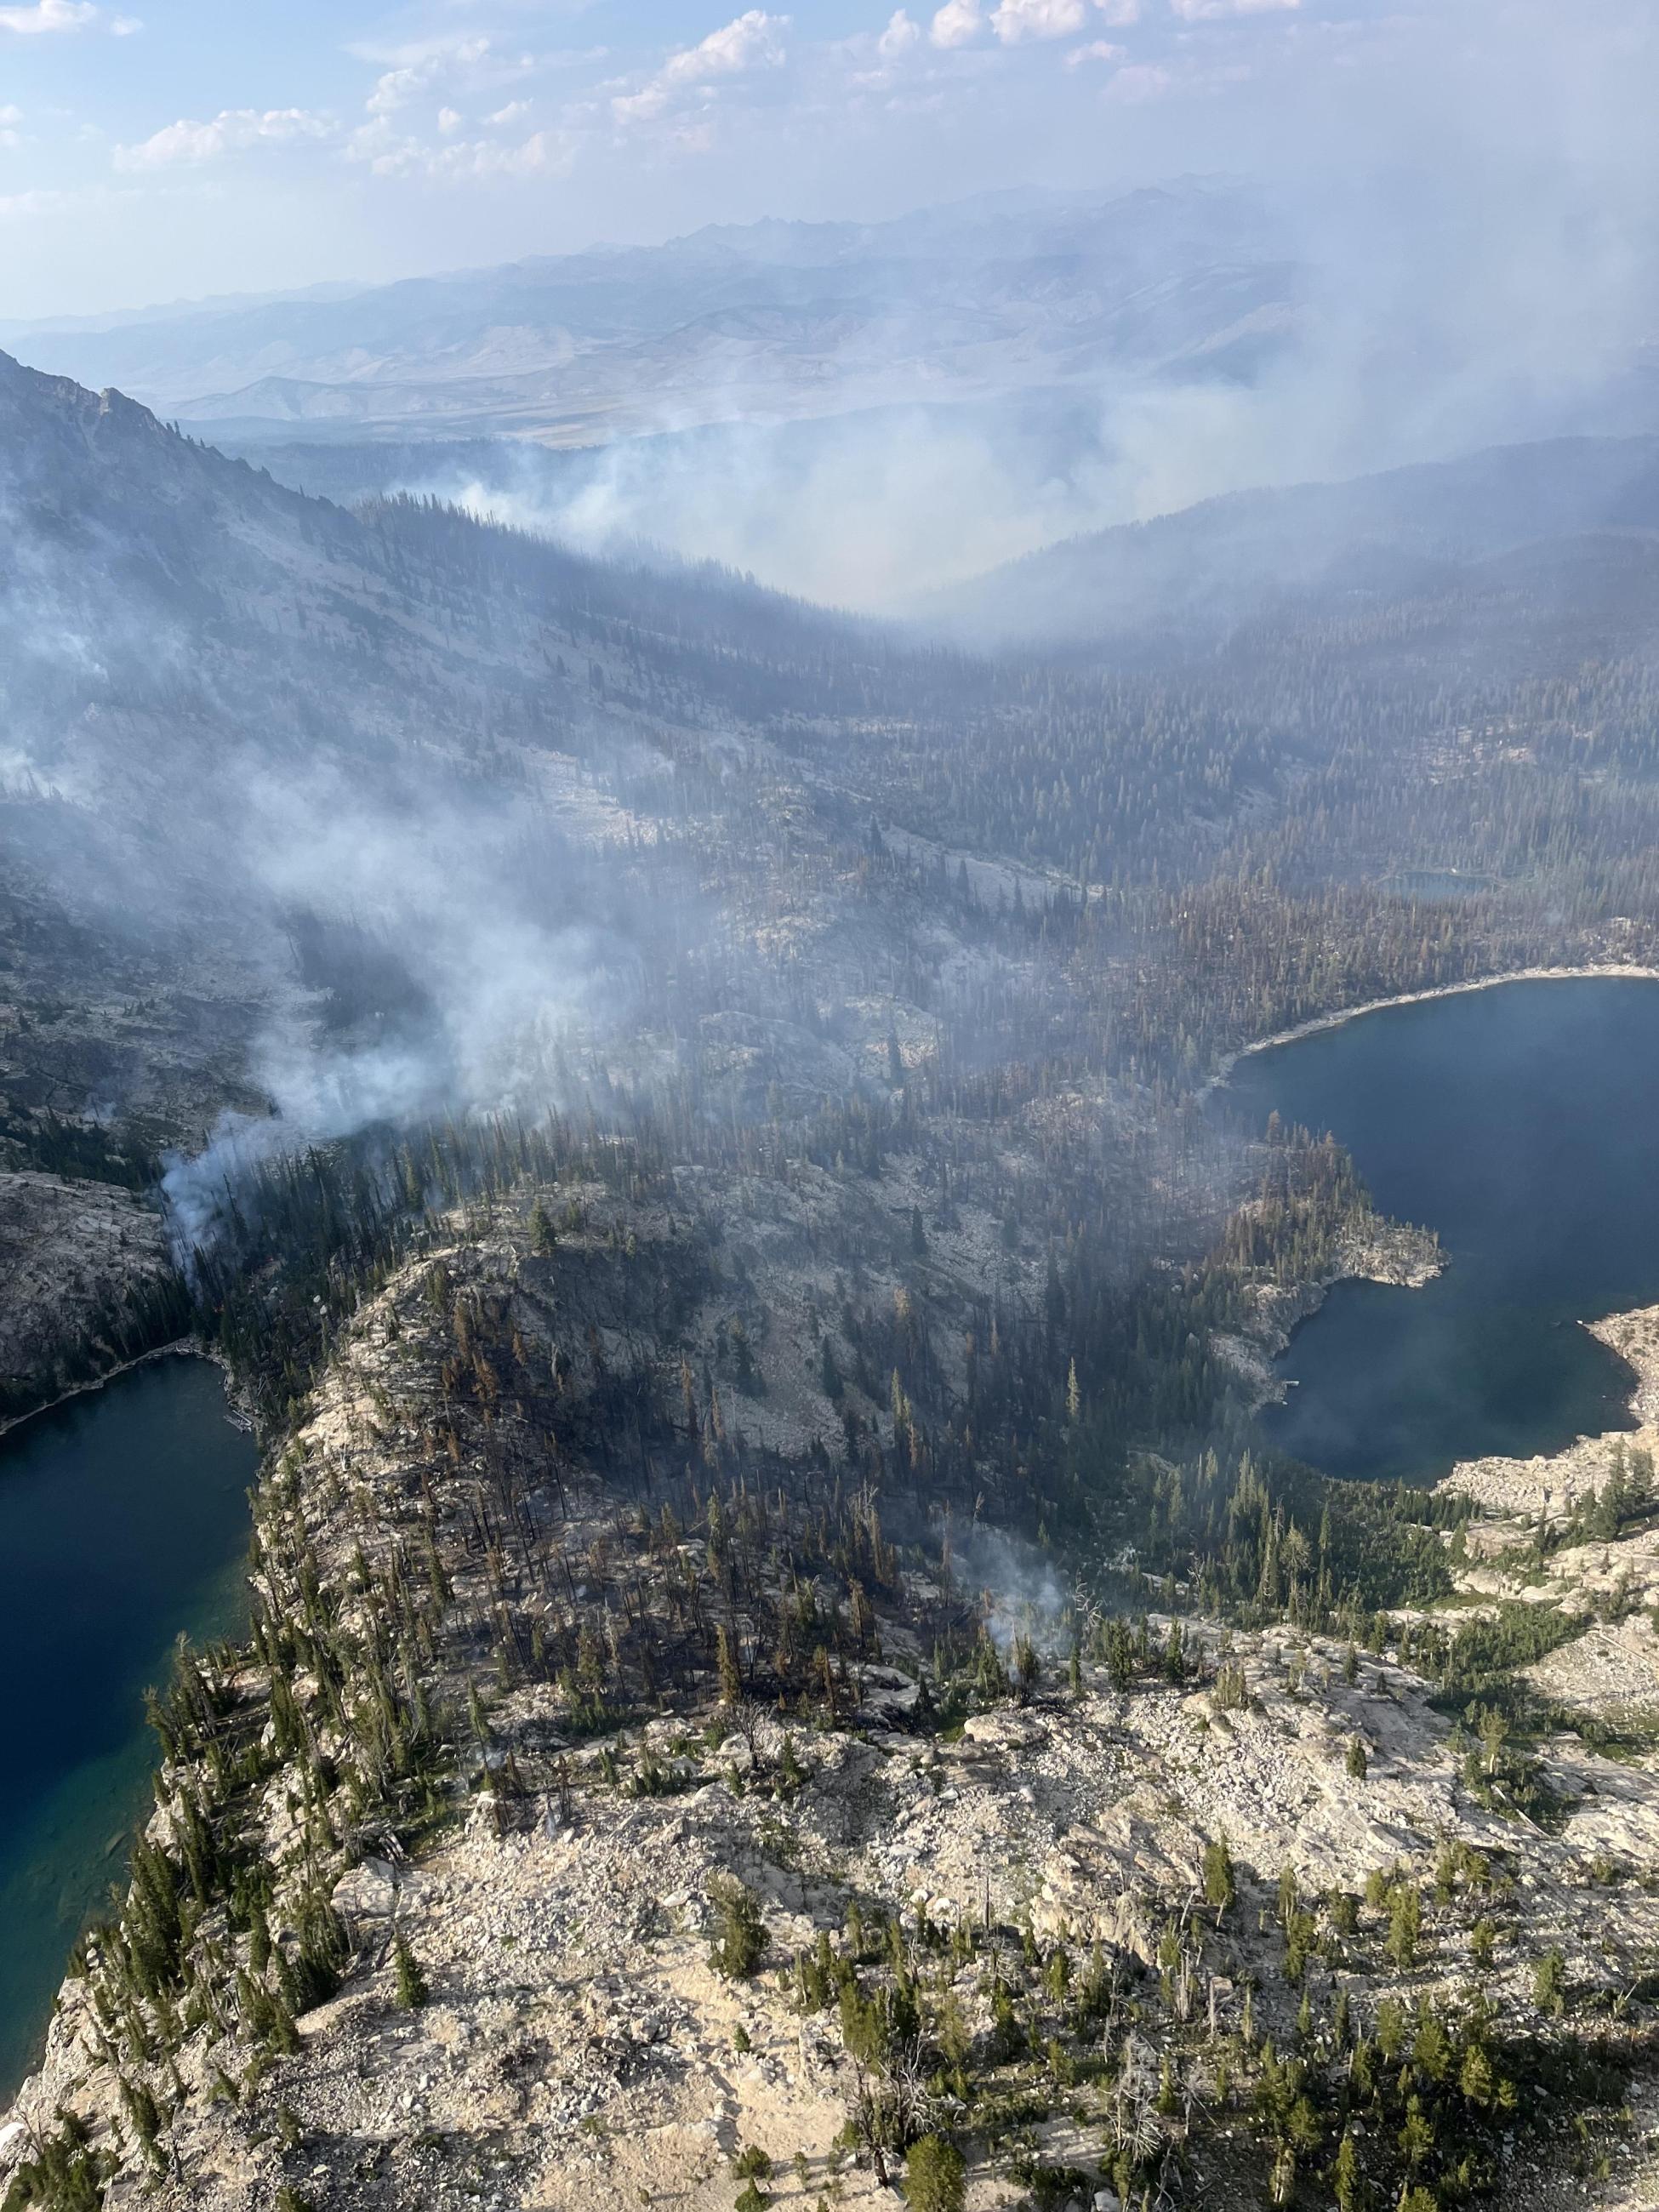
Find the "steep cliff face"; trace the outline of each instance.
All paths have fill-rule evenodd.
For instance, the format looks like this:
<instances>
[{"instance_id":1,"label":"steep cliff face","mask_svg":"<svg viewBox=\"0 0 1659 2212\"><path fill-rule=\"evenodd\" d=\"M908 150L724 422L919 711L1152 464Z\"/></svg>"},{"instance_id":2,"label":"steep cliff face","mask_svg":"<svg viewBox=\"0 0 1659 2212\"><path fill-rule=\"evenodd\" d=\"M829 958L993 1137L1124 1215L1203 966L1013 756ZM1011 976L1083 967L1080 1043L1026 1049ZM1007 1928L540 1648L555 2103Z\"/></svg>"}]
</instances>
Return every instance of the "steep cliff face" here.
<instances>
[{"instance_id":1,"label":"steep cliff face","mask_svg":"<svg viewBox=\"0 0 1659 2212\"><path fill-rule=\"evenodd\" d=\"M167 1321L172 1268L160 1214L131 1193L115 1186L27 1173L0 1176L0 1273L7 1286L0 1304L0 1421L46 1401L143 1348Z\"/></svg>"}]
</instances>

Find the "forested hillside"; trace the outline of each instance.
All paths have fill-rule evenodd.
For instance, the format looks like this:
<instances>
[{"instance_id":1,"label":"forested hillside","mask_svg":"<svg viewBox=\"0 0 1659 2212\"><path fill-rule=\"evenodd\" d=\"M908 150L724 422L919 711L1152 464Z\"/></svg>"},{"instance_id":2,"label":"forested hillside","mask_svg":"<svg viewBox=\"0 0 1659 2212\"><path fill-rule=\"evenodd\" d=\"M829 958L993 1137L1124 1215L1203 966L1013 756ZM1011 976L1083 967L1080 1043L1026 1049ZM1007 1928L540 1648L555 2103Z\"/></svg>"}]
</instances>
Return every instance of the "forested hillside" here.
<instances>
[{"instance_id":1,"label":"forested hillside","mask_svg":"<svg viewBox=\"0 0 1659 2212\"><path fill-rule=\"evenodd\" d=\"M1152 634L1102 659L980 658L769 595L718 570L599 563L431 505L394 497L347 513L165 431L142 409L9 368L4 461L18 551L6 579L9 963L29 1045L7 1058L7 1126L18 1164L44 1164L68 1127L140 1158L263 1097L319 1134L460 1103L494 1106L709 1082L750 1112L836 1107L902 1069L1026 1096L1058 1085L1200 1084L1220 1051L1320 1010L1530 962L1645 957L1656 921L1650 538L1633 527L1482 556L1427 592L1304 602L1178 647ZM1542 505L1559 515L1606 501L1559 456Z\"/></svg>"},{"instance_id":2,"label":"forested hillside","mask_svg":"<svg viewBox=\"0 0 1659 2212\"><path fill-rule=\"evenodd\" d=\"M1647 437L1565 439L1510 446L1349 480L1240 492L1137 524L1069 538L932 600L928 617L943 631L1007 647L1084 648L1109 641L1115 654L1132 652L1150 635L1164 653L1187 643L1206 650L1242 625L1288 616L1307 620L1414 599L1446 589L1478 599L1484 587L1479 569L1503 556L1531 555L1540 579L1552 562L1577 556L1571 541L1601 535L1650 536L1659 527L1659 445ZM1579 619L1614 611L1596 608L1586 579L1574 592Z\"/></svg>"},{"instance_id":3,"label":"forested hillside","mask_svg":"<svg viewBox=\"0 0 1659 2212\"><path fill-rule=\"evenodd\" d=\"M1563 2203L1650 2063L1649 1901L1620 1856L1643 1811L1536 1842L1594 1796L1528 1676L1586 1623L1509 1598L1588 1532L1638 1541L1650 1494L1627 1477L1573 1517L1479 1528L1467 1498L1346 1486L1264 1451L1253 1419L1285 1334L1343 1276L1420 1283L1441 1264L1433 1234L1383 1220L1323 1132L1231 1127L1204 1096L1224 1053L1310 1014L1536 963L1651 962L1659 952L1648 535L1628 528L1482 552L1432 588L1279 607L1212 637L993 658L776 597L720 569L597 562L422 500L331 506L164 428L141 407L0 365L0 481L13 538L0 599L5 708L0 1199L46 1226L10 1241L14 1299L58 1271L58 1340L15 1328L3 1409L17 1412L185 1327L225 1362L263 1435L252 1644L188 1659L155 1712L165 1772L128 1890L82 1948L6 2160L9 2209L119 2203L142 2186L178 2208L474 2203L484 2185L568 2188L598 2145L678 2127L722 2053L767 2047L769 2101L732 2099L816 2188L906 2157L1034 2203L1193 2201L1504 2202L1517 2139ZM639 1989L672 1974L678 2070L638 2058ZM755 2203L774 2152L731 2141L693 2183L710 2212L732 2160ZM1496 1601L1454 1633L1425 1613L1472 1601L1479 1541L1508 1558ZM935 1817L939 1931L902 1870L921 1820ZM582 1989L592 2033L531 2034L519 2002L567 2007ZM628 1808L684 1792L685 1822L658 1838ZM1507 1914L1520 1880L1548 1883L1548 1925ZM584 2087L553 2097L556 2044L581 2051ZM648 1865L651 1913L618 1916ZM668 2185L645 2157L629 2202Z\"/></svg>"}]
</instances>

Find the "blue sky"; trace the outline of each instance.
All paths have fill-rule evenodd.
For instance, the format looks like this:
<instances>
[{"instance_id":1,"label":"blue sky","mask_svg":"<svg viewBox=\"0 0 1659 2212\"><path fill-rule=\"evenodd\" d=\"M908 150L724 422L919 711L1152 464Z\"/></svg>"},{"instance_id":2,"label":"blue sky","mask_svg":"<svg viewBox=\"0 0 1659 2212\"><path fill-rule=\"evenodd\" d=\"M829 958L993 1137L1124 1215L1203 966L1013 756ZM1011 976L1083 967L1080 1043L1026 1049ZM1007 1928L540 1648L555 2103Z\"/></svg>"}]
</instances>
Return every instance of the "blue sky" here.
<instances>
[{"instance_id":1,"label":"blue sky","mask_svg":"<svg viewBox=\"0 0 1659 2212\"><path fill-rule=\"evenodd\" d=\"M1439 158L1468 123L1478 151L1481 109L1516 112L1548 155L1570 130L1605 137L1585 51L1635 76L1649 0L945 0L895 9L890 0L790 0L745 9L711 0L420 0L393 9L337 0L0 0L0 319L89 312L170 299L395 276L774 215L868 216L1006 184L1112 185L1177 173Z\"/></svg>"}]
</instances>

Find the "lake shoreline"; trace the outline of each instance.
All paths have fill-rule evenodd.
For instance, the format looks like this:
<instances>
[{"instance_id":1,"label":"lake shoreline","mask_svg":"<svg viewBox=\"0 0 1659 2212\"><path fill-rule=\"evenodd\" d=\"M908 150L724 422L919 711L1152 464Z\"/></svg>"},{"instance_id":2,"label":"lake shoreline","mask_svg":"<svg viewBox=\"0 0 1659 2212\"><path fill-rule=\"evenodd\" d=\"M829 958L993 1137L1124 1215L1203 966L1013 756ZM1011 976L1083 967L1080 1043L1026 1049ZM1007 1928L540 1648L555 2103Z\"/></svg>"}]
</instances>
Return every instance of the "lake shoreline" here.
<instances>
[{"instance_id":1,"label":"lake shoreline","mask_svg":"<svg viewBox=\"0 0 1659 2212\"><path fill-rule=\"evenodd\" d=\"M1659 1330L1652 1253L1658 1224L1647 1100L1656 1076L1652 993L1517 991L1480 1006L1432 1007L1510 983L1654 983L1659 964L1612 960L1508 970L1311 1018L1228 1055L1232 1110L1249 1126L1276 1108L1287 1124L1335 1132L1395 1216L1431 1223L1468 1267L1430 1301L1347 1300L1291 1369L1316 1395L1283 1392L1285 1340L1325 1302L1320 1287L1283 1303L1255 1401L1289 1406L1270 1425L1285 1445L1351 1479L1401 1475L1415 1486L1464 1494L1495 1510L1565 1512L1601 1470L1616 1439L1659 1429ZM1360 1014L1401 1004L1425 1006L1410 1022L1349 1030ZM1594 1103L1587 1072L1599 1064L1614 1119ZM1264 1060L1261 1054L1328 1032L1326 1042Z\"/></svg>"},{"instance_id":2,"label":"lake shoreline","mask_svg":"<svg viewBox=\"0 0 1659 2212\"><path fill-rule=\"evenodd\" d=\"M0 1440L81 1397L98 1393L118 1377L151 1364L173 1357L202 1358L218 1368L224 1382L228 1415L233 1425L251 1433L257 1428L251 1408L237 1389L231 1367L222 1352L194 1337L183 1337L126 1358L93 1376L73 1385L49 1401L0 1421Z\"/></svg>"},{"instance_id":3,"label":"lake shoreline","mask_svg":"<svg viewBox=\"0 0 1659 2212\"><path fill-rule=\"evenodd\" d=\"M1291 1285L1254 1285L1255 1309L1246 1328L1214 1338L1214 1347L1247 1387L1249 1412L1253 1418L1267 1406L1285 1402L1289 1381L1274 1371L1277 1363L1288 1352L1297 1330L1317 1314L1334 1289L1342 1282L1367 1281L1404 1289L1419 1290L1440 1276L1448 1263L1431 1231L1377 1217L1350 1235L1331 1267L1319 1276Z\"/></svg>"},{"instance_id":4,"label":"lake shoreline","mask_svg":"<svg viewBox=\"0 0 1659 2212\"><path fill-rule=\"evenodd\" d=\"M1344 1026L1364 1017L1395 1008L1492 989L1506 985L1530 981L1612 980L1659 981L1659 967L1630 963L1608 963L1564 967L1534 967L1473 978L1372 1000L1310 1018L1289 1028L1230 1049L1218 1062L1215 1071L1195 1096L1200 1104L1226 1085L1241 1060Z\"/></svg>"},{"instance_id":5,"label":"lake shoreline","mask_svg":"<svg viewBox=\"0 0 1659 2212\"><path fill-rule=\"evenodd\" d=\"M1577 1324L1611 1350L1628 1370L1632 1380L1624 1404L1632 1423L1628 1428L1585 1431L1557 1451L1522 1456L1488 1455L1459 1462L1435 1486L1436 1491L1467 1498L1484 1512L1559 1522L1569 1519L1581 1498L1606 1480L1614 1449L1659 1451L1659 1304L1613 1314Z\"/></svg>"},{"instance_id":6,"label":"lake shoreline","mask_svg":"<svg viewBox=\"0 0 1659 2212\"><path fill-rule=\"evenodd\" d=\"M49 1680L53 1692L46 1720L39 1700L16 1699L0 1727L0 1892L9 1936L0 1952L0 2119L34 2065L77 1929L100 1917L112 1877L125 1889L126 1845L153 1814L156 1748L143 1714L144 1687L166 1681L180 1632L201 1643L246 1632L251 1487L258 1478L259 1448L250 1425L228 1419L221 1363L177 1340L136 1360L65 1419L17 1428L7 1453L0 1492L0 1650L10 1678Z\"/></svg>"}]
</instances>

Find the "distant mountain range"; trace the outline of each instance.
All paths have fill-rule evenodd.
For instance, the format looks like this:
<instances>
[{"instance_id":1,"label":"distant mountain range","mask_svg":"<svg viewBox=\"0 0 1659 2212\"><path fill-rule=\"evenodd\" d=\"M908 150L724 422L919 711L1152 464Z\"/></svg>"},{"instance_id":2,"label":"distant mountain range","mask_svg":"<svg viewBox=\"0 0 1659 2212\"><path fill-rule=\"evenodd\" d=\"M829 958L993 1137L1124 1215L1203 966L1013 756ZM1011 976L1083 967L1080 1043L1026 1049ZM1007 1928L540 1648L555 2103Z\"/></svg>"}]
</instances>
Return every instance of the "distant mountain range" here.
<instances>
[{"instance_id":1,"label":"distant mountain range","mask_svg":"<svg viewBox=\"0 0 1659 2212\"><path fill-rule=\"evenodd\" d=\"M374 288L33 325L0 325L0 339L33 365L98 389L114 385L169 417L228 434L459 436L508 433L580 445L638 431L755 416L787 420L889 403L941 402L1116 376L1249 377L1295 337L1301 312L1297 271L1273 222L1250 198L1228 186L1188 182L1122 196L1006 193L874 224L781 222L706 229L658 248L612 248Z\"/></svg>"},{"instance_id":2,"label":"distant mountain range","mask_svg":"<svg viewBox=\"0 0 1659 2212\"><path fill-rule=\"evenodd\" d=\"M1232 181L1192 179L1127 193L1004 192L876 223L769 222L702 230L659 247L610 248L376 287L325 286L289 297L230 299L29 326L0 325L0 343L43 371L129 395L214 446L267 466L279 482L345 503L404 489L458 503L603 556L657 548L685 561L708 558L818 604L955 622L975 647L1004 636L1061 641L1108 627L1188 621L1197 631L1380 558L1393 589L1411 562L1460 561L1550 532L1574 500L1593 514L1629 459L1563 441L1659 433L1659 356L1621 339L1555 374L1516 367L1501 330L1468 331L1428 281L1395 297L1354 257L1332 266L1304 242L1297 216ZM1240 486L1348 477L1520 440L1555 441L1534 463L1452 463L1452 473L1377 477L1365 491L1303 486L1281 507L1223 502L1142 534L1081 536Z\"/></svg>"}]
</instances>

